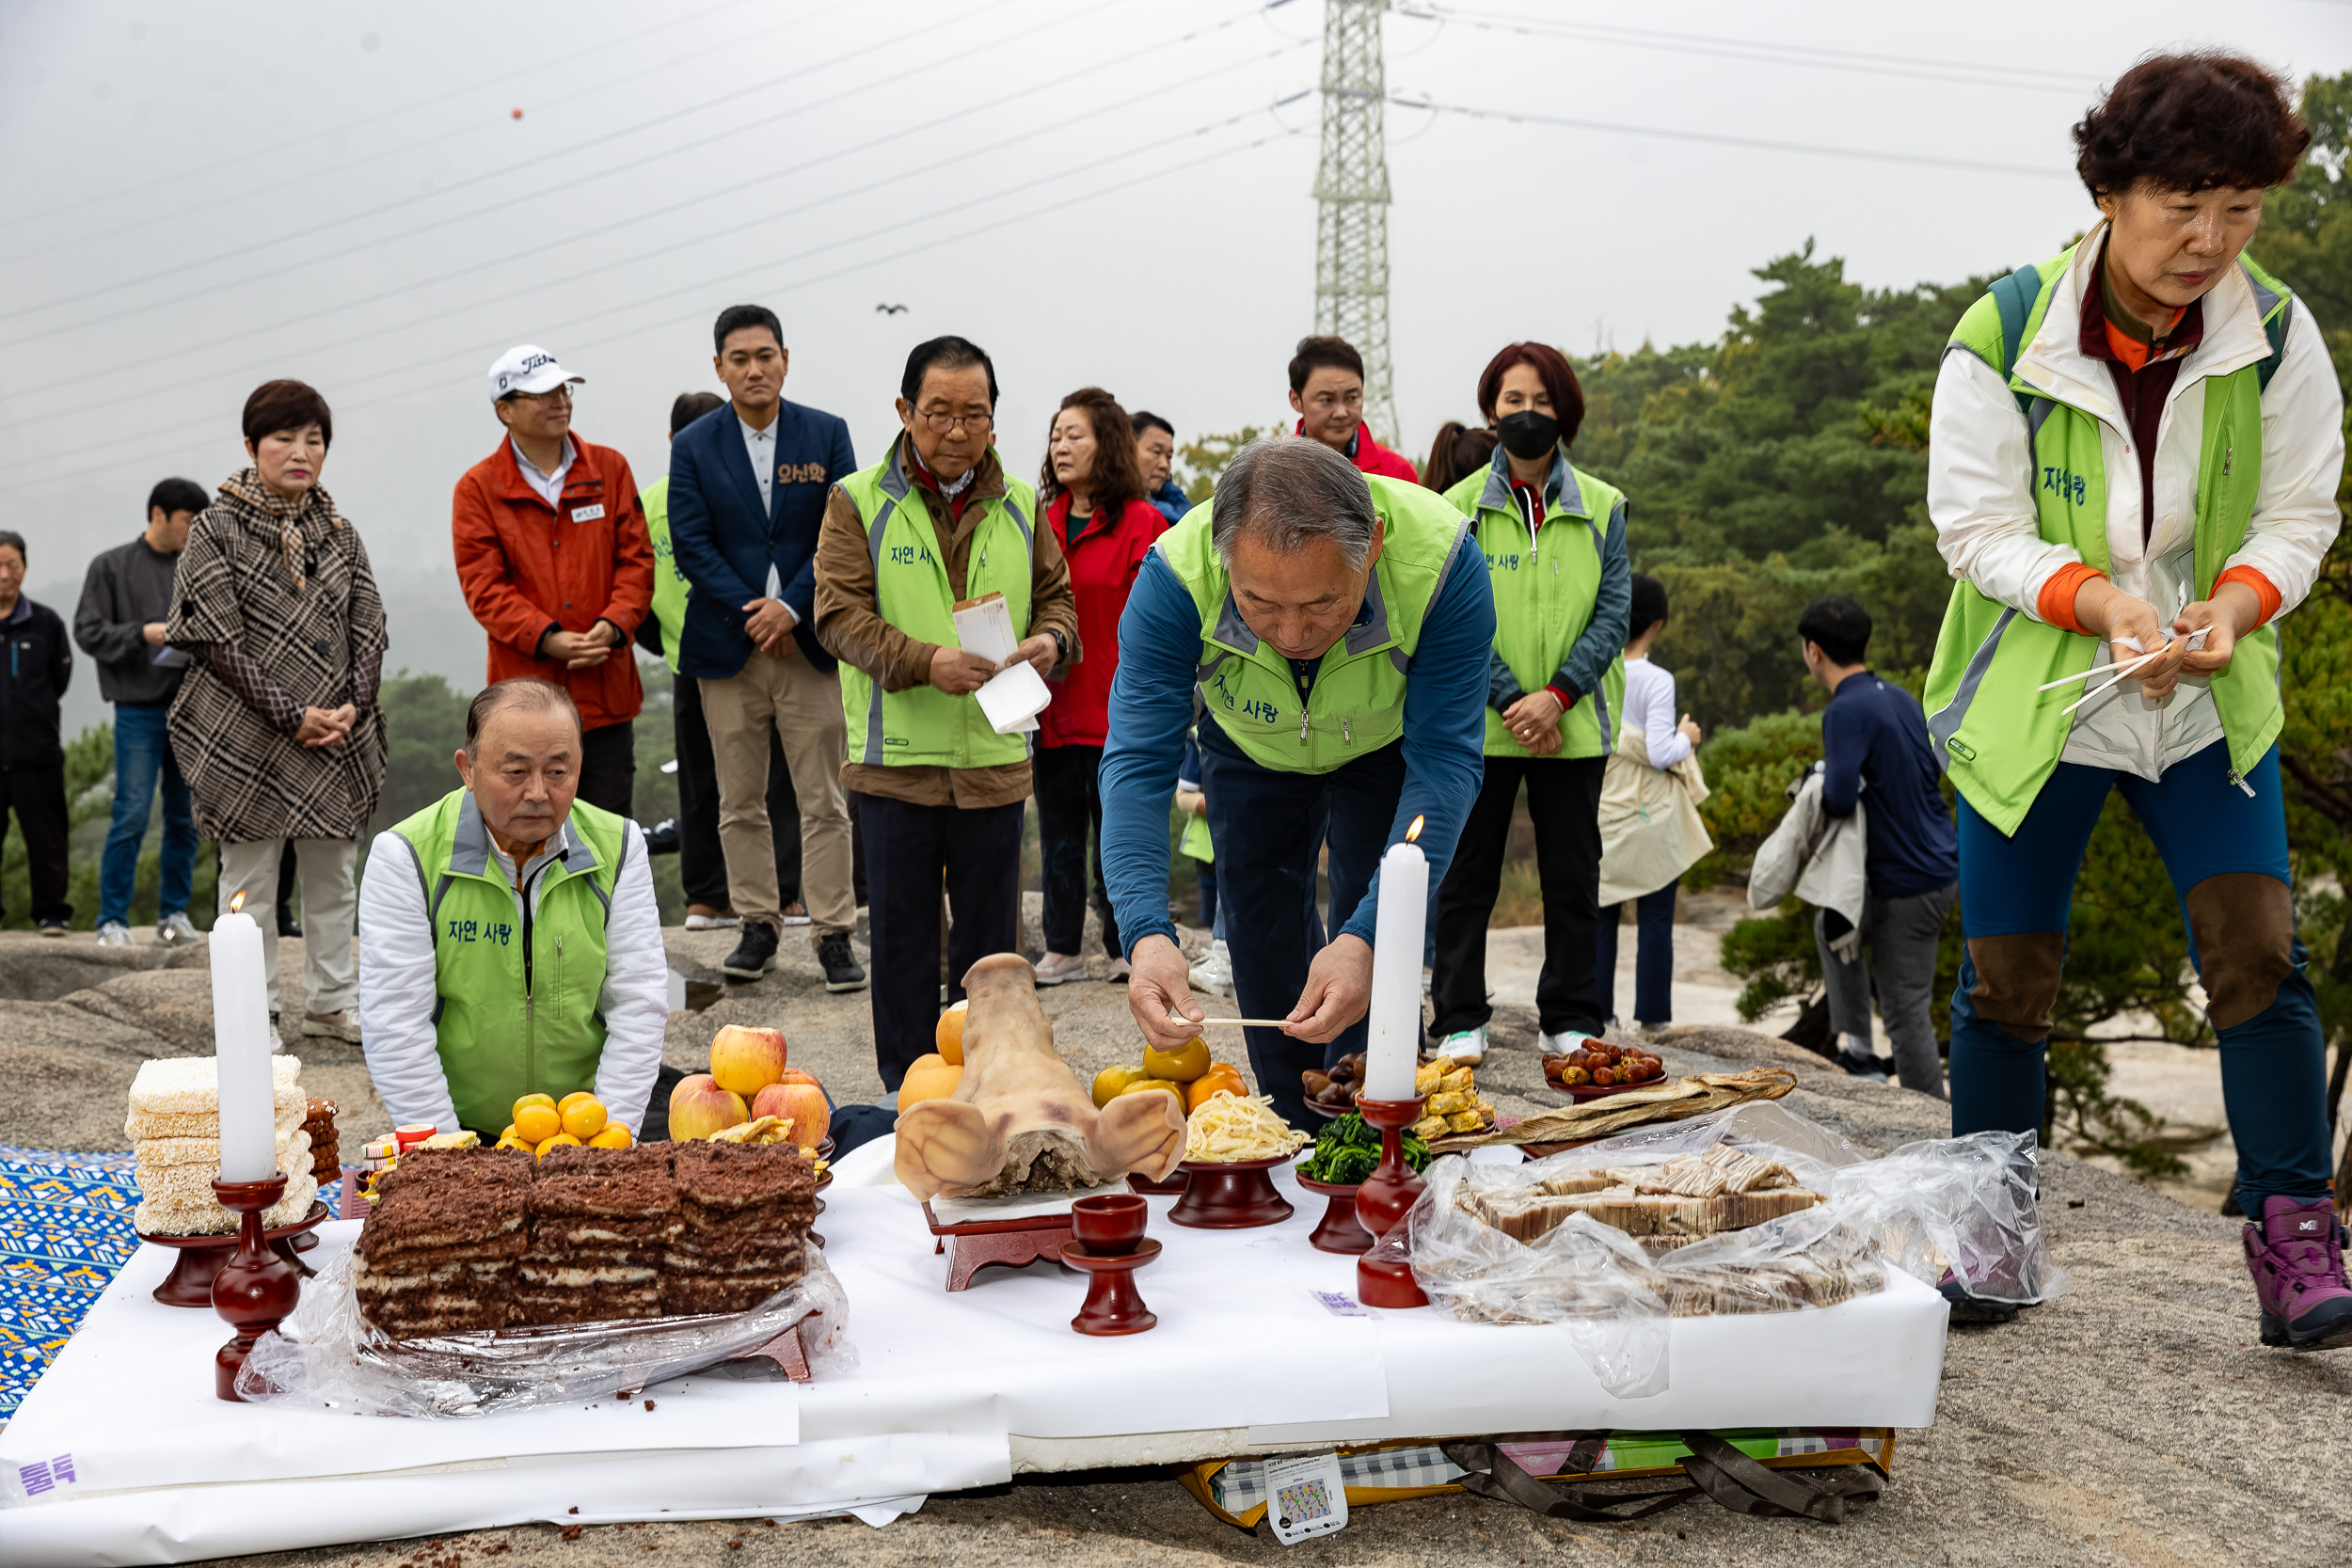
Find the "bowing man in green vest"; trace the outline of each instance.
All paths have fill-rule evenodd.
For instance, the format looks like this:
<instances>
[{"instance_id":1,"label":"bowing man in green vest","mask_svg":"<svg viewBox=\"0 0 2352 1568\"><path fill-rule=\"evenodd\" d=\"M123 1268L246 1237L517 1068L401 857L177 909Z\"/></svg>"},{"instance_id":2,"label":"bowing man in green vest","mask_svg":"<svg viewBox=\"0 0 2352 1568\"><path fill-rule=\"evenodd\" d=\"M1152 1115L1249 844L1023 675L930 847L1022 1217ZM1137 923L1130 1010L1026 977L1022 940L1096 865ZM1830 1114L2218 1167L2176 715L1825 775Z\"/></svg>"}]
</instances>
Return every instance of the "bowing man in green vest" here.
<instances>
[{"instance_id":1,"label":"bowing man in green vest","mask_svg":"<svg viewBox=\"0 0 2352 1568\"><path fill-rule=\"evenodd\" d=\"M667 1016L667 963L644 836L635 823L575 800L582 747L579 714L562 689L527 676L488 686L469 707L465 745L453 760L463 786L374 838L359 899L361 1026L368 1069L395 1124L426 1124L496 1137L523 1094L591 1091L636 1136L657 1079Z\"/></svg>"},{"instance_id":2,"label":"bowing man in green vest","mask_svg":"<svg viewBox=\"0 0 2352 1568\"><path fill-rule=\"evenodd\" d=\"M980 957L1020 949L1020 877L1025 803L1033 789L1028 734L997 732L973 694L1002 669L1025 659L1042 675L1081 656L1071 576L1051 527L1040 527L1033 487L1008 472L991 440L998 387L988 355L960 336L921 342L908 356L896 406L903 429L882 461L834 485L815 552L817 640L838 659L849 751L842 775L860 826L868 901L875 1047L880 1078L894 1094L914 1060L934 1049L943 881L951 919L948 972L951 1001L962 998L961 976ZM959 604L996 594L1005 599L1018 645L1002 664L962 648L952 615Z\"/></svg>"},{"instance_id":3,"label":"bowing man in green vest","mask_svg":"<svg viewBox=\"0 0 2352 1568\"><path fill-rule=\"evenodd\" d=\"M1168 810L1194 713L1234 992L1245 1016L1287 1019L1285 1028L1247 1031L1257 1086L1294 1125L1309 1126L1300 1074L1364 1046L1381 855L1421 817L1433 898L1481 778L1480 736L1495 618L1486 562L1460 511L1415 483L1362 474L1341 451L1311 439L1284 436L1246 445L1220 475L1215 496L1161 536L1143 563L1122 615L1102 777L1104 872L1131 964L1129 1006L1150 1043L1179 1047L1203 1016L1190 999L1188 966L1168 911ZM1318 905L1318 850L1327 847L1328 921Z\"/></svg>"},{"instance_id":4,"label":"bowing man in green vest","mask_svg":"<svg viewBox=\"0 0 2352 1568\"><path fill-rule=\"evenodd\" d=\"M1493 583L1497 626L1483 711L1484 780L1438 902L1432 993L1438 1053L1475 1064L1487 1047L1486 932L1500 887L1516 800L1524 784L1534 832L1544 914L1545 955L1535 992L1542 1051L1565 1053L1603 1029L1610 1008L1597 979L1600 785L1624 712L1624 644L1631 598L1626 497L1567 459L1585 407L1581 388L1565 357L1547 344L1518 341L1496 354L1476 386L1481 411L1500 436L1490 465L1457 483L1445 499L1472 518Z\"/></svg>"},{"instance_id":5,"label":"bowing man in green vest","mask_svg":"<svg viewBox=\"0 0 2352 1568\"><path fill-rule=\"evenodd\" d=\"M2286 82L2251 60L2201 52L2141 60L2075 128L2077 168L2102 219L2070 249L2002 279L1963 315L1942 364L1932 407L1928 507L1955 585L1924 693L1930 735L1956 788L1963 956L1951 1010L1949 1082L1954 1133L2037 1132L2045 1117L2045 1053L2062 981L2072 889L2109 791L2120 791L2168 867L2214 1025L2264 1343L2308 1349L2352 1344L2352 1306L2332 1205L2323 1028L2296 928L2278 740L2283 725L2278 621L2309 594L2340 526L2343 404L2320 327L2303 302L2242 252L2260 223L2265 189L2289 179L2310 139ZM1957 1276L1945 1287L1959 1312L2013 1318L2019 1294Z\"/></svg>"}]
</instances>

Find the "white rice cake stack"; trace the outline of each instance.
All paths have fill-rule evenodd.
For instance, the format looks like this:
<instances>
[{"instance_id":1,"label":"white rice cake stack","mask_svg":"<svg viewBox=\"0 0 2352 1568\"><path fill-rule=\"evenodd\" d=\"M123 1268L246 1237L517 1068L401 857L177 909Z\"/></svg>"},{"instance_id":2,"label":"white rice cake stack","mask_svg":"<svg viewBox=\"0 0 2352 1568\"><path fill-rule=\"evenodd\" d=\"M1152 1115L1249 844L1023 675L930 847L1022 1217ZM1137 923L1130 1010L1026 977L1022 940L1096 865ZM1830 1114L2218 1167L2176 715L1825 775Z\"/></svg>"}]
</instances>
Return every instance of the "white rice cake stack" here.
<instances>
[{"instance_id":1,"label":"white rice cake stack","mask_svg":"<svg viewBox=\"0 0 2352 1568\"><path fill-rule=\"evenodd\" d=\"M127 1122L143 1197L133 1217L135 1230L157 1235L221 1234L236 1231L241 1218L220 1206L210 1189L220 1161L216 1058L210 1056L151 1059L142 1065L130 1093ZM265 1229L292 1224L307 1213L316 1197L317 1184L310 1170L309 1138L302 1129L308 1102L299 1086L300 1060L282 1053L272 1058L278 1168L289 1177L286 1194L262 1216Z\"/></svg>"}]
</instances>

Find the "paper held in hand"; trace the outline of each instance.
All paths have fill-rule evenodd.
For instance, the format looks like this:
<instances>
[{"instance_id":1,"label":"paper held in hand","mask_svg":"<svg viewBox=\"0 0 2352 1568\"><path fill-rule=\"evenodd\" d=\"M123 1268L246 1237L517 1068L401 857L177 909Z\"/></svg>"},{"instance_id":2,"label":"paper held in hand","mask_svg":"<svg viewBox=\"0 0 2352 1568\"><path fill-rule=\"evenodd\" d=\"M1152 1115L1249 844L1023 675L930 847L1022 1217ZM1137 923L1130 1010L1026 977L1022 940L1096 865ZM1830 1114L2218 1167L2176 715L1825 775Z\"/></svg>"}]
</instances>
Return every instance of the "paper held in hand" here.
<instances>
[{"instance_id":1,"label":"paper held in hand","mask_svg":"<svg viewBox=\"0 0 2352 1568\"><path fill-rule=\"evenodd\" d=\"M1051 702L1051 692L1032 664L1025 661L1004 668L973 694L997 734L1028 733L1039 729L1036 718ZM1010 658L1020 643L1011 625L1009 608L1001 593L992 593L978 599L961 602L951 611L960 644L965 650L1000 664Z\"/></svg>"}]
</instances>

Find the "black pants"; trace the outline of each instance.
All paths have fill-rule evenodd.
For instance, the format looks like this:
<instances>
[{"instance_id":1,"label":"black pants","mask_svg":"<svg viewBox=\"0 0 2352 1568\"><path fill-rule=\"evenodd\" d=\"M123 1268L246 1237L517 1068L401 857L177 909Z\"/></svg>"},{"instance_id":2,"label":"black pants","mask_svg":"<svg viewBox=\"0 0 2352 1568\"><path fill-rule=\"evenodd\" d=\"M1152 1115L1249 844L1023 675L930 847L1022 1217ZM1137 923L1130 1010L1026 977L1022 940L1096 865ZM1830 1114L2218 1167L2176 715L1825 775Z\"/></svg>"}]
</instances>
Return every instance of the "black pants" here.
<instances>
[{"instance_id":1,"label":"black pants","mask_svg":"<svg viewBox=\"0 0 2352 1568\"><path fill-rule=\"evenodd\" d=\"M939 923L943 877L952 922L949 942L949 1001L962 999L961 977L981 957L1020 950L1020 870L1024 813L1022 802L979 809L922 806L878 795L850 792L858 803L868 881L872 1010L877 1067L885 1088L894 1094L914 1059L933 1050L940 1009L933 982L941 948Z\"/></svg>"},{"instance_id":2,"label":"black pants","mask_svg":"<svg viewBox=\"0 0 2352 1568\"><path fill-rule=\"evenodd\" d=\"M1397 809L1406 772L1401 741L1326 774L1290 773L1264 768L1244 754L1209 717L1199 723L1203 784L1221 873L1218 889L1238 1006L1244 1016L1280 1018L1296 1006L1313 958L1357 910L1376 873ZM1301 1074L1364 1049L1369 1021L1359 1020L1327 1045L1315 1045L1268 1028L1245 1030L1259 1092L1274 1096L1274 1109L1297 1128L1315 1126L1305 1107ZM1318 849L1328 842L1329 928L1317 908Z\"/></svg>"},{"instance_id":3,"label":"black pants","mask_svg":"<svg viewBox=\"0 0 2352 1568\"><path fill-rule=\"evenodd\" d=\"M625 721L585 731L577 799L626 818L633 816L633 782L634 768L633 722Z\"/></svg>"},{"instance_id":4,"label":"black pants","mask_svg":"<svg viewBox=\"0 0 2352 1568\"><path fill-rule=\"evenodd\" d=\"M1124 955L1102 871L1099 844L1103 814L1098 781L1103 747L1070 745L1038 748L1033 758L1033 780L1039 813L1043 882L1043 937L1048 953L1080 954L1090 873L1093 903L1101 921L1104 952L1115 960Z\"/></svg>"},{"instance_id":5,"label":"black pants","mask_svg":"<svg viewBox=\"0 0 2352 1568\"><path fill-rule=\"evenodd\" d=\"M5 834L7 816L12 810L26 848L31 918L36 921L70 922L72 906L67 901L69 819L64 785L63 762L46 767L0 768L0 834Z\"/></svg>"},{"instance_id":6,"label":"black pants","mask_svg":"<svg viewBox=\"0 0 2352 1568\"><path fill-rule=\"evenodd\" d=\"M1440 1037L1484 1025L1492 1016L1486 982L1486 932L1499 892L1517 796L1524 780L1535 835L1544 911L1545 958L1535 992L1540 1026L1546 1034L1573 1029L1599 1035L1608 1010L1597 982L1597 894L1601 847L1597 810L1605 758L1513 758L1486 757L1484 784L1467 820L1437 901L1433 1032Z\"/></svg>"},{"instance_id":7,"label":"black pants","mask_svg":"<svg viewBox=\"0 0 2352 1568\"><path fill-rule=\"evenodd\" d=\"M713 752L697 680L678 675L674 678L674 745L678 766L675 776L679 799L680 874L686 902L723 911L731 905L727 875L718 830L719 798ZM781 904L789 905L800 898L802 850L797 800L777 734L770 727L771 751L767 801L774 846Z\"/></svg>"}]
</instances>

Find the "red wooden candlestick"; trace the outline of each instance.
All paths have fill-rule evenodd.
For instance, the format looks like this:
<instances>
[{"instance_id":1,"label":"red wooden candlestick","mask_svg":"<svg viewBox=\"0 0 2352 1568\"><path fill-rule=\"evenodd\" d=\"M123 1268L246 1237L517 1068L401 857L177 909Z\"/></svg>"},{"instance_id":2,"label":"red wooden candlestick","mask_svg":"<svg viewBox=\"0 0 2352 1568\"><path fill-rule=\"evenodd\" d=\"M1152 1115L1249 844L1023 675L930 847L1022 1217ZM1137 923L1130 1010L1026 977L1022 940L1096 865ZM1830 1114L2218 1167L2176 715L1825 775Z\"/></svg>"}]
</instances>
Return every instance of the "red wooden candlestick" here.
<instances>
[{"instance_id":1,"label":"red wooden candlestick","mask_svg":"<svg viewBox=\"0 0 2352 1568\"><path fill-rule=\"evenodd\" d=\"M1359 1099L1355 1107L1365 1122L1380 1131L1382 1142L1379 1164L1358 1188L1355 1205L1359 1221L1376 1242L1405 1216L1424 1188L1425 1180L1406 1163L1402 1148L1402 1131L1422 1117L1426 1097L1397 1101ZM1428 1299L1412 1277L1409 1267L1401 1260L1365 1256L1358 1259L1358 1298L1366 1306L1397 1308L1425 1306Z\"/></svg>"},{"instance_id":2,"label":"red wooden candlestick","mask_svg":"<svg viewBox=\"0 0 2352 1568\"><path fill-rule=\"evenodd\" d=\"M235 1336L215 1354L215 1393L221 1400L242 1402L235 1389L236 1377L258 1337L275 1327L294 1309L299 1295L299 1277L293 1265L278 1256L263 1241L262 1214L283 1196L288 1179L281 1173L260 1182L212 1182L216 1198L225 1209L243 1215L239 1245L213 1281L212 1299L215 1310L236 1330Z\"/></svg>"}]
</instances>

